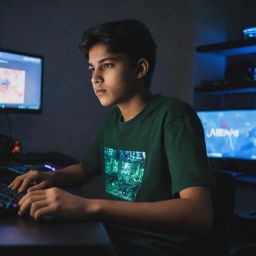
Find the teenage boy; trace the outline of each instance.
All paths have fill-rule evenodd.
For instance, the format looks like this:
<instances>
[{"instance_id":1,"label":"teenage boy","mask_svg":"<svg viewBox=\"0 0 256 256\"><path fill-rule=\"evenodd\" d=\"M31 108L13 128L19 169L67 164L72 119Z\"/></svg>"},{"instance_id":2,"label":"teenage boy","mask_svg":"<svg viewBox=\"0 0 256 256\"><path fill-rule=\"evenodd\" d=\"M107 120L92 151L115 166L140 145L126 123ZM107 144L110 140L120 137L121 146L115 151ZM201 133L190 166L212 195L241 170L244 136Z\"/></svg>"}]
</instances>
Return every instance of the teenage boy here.
<instances>
[{"instance_id":1,"label":"teenage boy","mask_svg":"<svg viewBox=\"0 0 256 256\"><path fill-rule=\"evenodd\" d=\"M178 99L152 95L149 90L150 82L155 63L156 47L151 35L145 25L135 20L123 20L108 23L89 29L83 36L80 47L88 59L89 69L91 73L91 80L94 92L103 106L115 106L110 112L108 117L79 164L72 165L55 172L47 172L31 171L26 174L19 176L10 184L11 188L23 192L33 180L37 182L19 202L19 215L29 214L36 220L48 215L75 220L97 220L105 223L114 244L129 244L143 247L153 255L163 255L164 251L168 253L176 251L184 239L190 234L208 231L212 224L212 209L210 193L210 186L214 184L212 173L210 172L205 151L204 136L200 122L196 114L189 105ZM87 182L93 175L104 173L106 199L87 199L69 193L56 187Z\"/></svg>"}]
</instances>

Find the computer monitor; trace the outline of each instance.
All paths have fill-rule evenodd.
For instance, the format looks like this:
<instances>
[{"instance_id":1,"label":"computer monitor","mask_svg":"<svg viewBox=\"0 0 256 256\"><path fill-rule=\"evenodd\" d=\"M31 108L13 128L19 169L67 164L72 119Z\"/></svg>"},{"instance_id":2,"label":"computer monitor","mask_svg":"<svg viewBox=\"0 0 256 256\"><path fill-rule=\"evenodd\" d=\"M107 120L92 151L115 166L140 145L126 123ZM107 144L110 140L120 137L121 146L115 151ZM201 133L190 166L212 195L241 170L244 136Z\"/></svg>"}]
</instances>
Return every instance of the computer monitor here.
<instances>
[{"instance_id":1,"label":"computer monitor","mask_svg":"<svg viewBox=\"0 0 256 256\"><path fill-rule=\"evenodd\" d=\"M40 112L42 108L42 85L43 59L41 56L37 56L33 54L28 54L16 52L10 50L0 49L0 110L5 111L16 111L20 112L27 111Z\"/></svg>"},{"instance_id":2,"label":"computer monitor","mask_svg":"<svg viewBox=\"0 0 256 256\"><path fill-rule=\"evenodd\" d=\"M232 158L241 159L256 160L256 110L223 110L219 111L199 111L197 112L200 119L204 128L206 145L207 149L207 153L209 157L222 158Z\"/></svg>"},{"instance_id":3,"label":"computer monitor","mask_svg":"<svg viewBox=\"0 0 256 256\"><path fill-rule=\"evenodd\" d=\"M208 111L198 111L197 113L200 119L204 129L207 154L210 159L217 159L210 162L218 165L218 168L232 169L235 171L238 169L247 169L252 165L256 174L255 162L256 158L256 109L252 110L230 110Z\"/></svg>"}]
</instances>

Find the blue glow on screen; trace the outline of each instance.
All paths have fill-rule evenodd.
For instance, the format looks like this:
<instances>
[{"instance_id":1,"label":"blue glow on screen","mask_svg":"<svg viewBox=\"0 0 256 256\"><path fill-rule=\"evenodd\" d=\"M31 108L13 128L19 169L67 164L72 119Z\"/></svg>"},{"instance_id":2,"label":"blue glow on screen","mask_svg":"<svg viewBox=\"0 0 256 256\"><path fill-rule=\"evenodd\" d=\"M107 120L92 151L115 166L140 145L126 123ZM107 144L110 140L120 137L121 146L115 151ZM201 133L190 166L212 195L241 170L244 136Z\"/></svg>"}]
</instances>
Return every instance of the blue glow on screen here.
<instances>
[{"instance_id":1,"label":"blue glow on screen","mask_svg":"<svg viewBox=\"0 0 256 256\"><path fill-rule=\"evenodd\" d=\"M204 129L207 152L208 157L219 158L226 158L245 159L256 160L256 110L227 110L223 111L198 111L197 113L202 123Z\"/></svg>"}]
</instances>

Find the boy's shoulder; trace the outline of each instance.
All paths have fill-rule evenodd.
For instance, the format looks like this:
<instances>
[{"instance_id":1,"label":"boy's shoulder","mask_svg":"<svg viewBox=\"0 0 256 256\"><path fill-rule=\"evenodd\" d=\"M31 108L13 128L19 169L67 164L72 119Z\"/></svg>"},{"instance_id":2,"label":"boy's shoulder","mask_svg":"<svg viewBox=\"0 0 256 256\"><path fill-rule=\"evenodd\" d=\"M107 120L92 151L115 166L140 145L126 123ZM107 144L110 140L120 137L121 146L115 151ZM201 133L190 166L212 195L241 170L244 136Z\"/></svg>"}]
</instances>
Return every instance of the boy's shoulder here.
<instances>
[{"instance_id":1,"label":"boy's shoulder","mask_svg":"<svg viewBox=\"0 0 256 256\"><path fill-rule=\"evenodd\" d=\"M173 117L173 118L194 112L194 111L191 105L185 101L176 97L171 97L158 95L157 97L159 97L159 101L161 102L158 107L163 111L167 113Z\"/></svg>"},{"instance_id":2,"label":"boy's shoulder","mask_svg":"<svg viewBox=\"0 0 256 256\"><path fill-rule=\"evenodd\" d=\"M176 97L168 96L163 96L158 94L158 95L155 96L155 97L160 99L163 103L165 105L168 107L184 107L188 105L188 103L181 99Z\"/></svg>"}]
</instances>

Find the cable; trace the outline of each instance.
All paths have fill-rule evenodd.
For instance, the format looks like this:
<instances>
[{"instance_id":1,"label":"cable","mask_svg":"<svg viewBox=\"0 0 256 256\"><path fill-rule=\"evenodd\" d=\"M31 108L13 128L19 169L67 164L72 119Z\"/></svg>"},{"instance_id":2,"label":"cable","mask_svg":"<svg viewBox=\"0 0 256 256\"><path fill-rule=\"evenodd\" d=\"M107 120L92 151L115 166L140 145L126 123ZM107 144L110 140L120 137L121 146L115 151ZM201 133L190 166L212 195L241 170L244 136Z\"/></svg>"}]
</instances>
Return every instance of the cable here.
<instances>
[{"instance_id":1,"label":"cable","mask_svg":"<svg viewBox=\"0 0 256 256\"><path fill-rule=\"evenodd\" d=\"M12 134L12 126L11 121L9 117L8 113L4 113L7 121L8 125L9 134Z\"/></svg>"}]
</instances>

